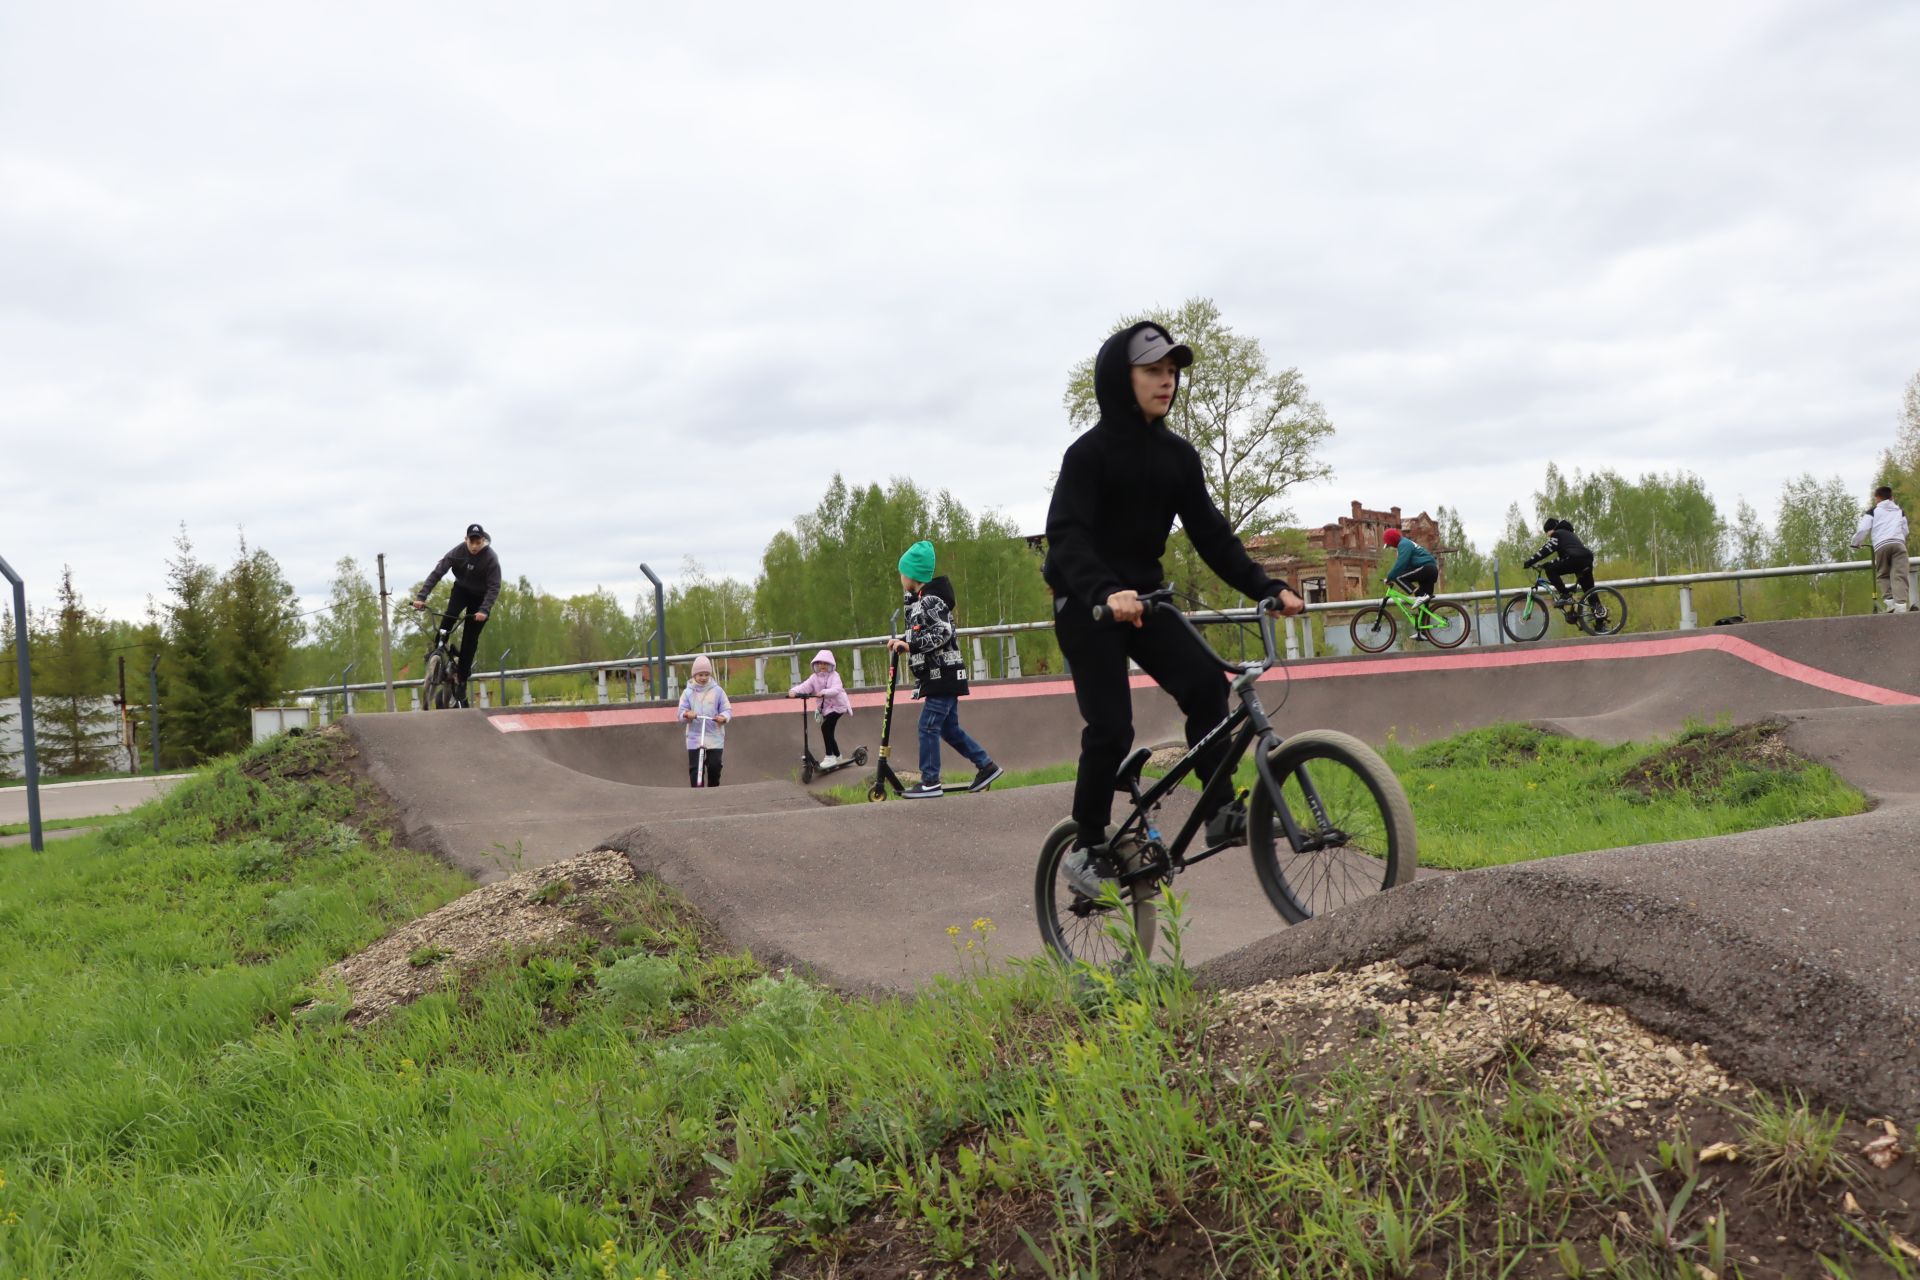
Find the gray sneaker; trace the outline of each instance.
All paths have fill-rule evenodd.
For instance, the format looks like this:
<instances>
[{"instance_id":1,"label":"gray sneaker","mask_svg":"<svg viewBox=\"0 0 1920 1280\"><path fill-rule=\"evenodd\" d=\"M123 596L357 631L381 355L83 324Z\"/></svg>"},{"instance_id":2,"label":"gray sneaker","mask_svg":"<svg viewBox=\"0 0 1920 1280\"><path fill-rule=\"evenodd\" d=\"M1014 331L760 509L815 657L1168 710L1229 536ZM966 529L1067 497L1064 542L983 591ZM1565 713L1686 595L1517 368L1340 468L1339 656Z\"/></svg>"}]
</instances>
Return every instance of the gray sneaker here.
<instances>
[{"instance_id":1,"label":"gray sneaker","mask_svg":"<svg viewBox=\"0 0 1920 1280\"><path fill-rule=\"evenodd\" d=\"M1062 873L1068 884L1075 892L1088 899L1100 899L1109 885L1117 891L1119 887L1116 870L1109 851L1103 846L1098 849L1074 848L1061 863Z\"/></svg>"},{"instance_id":2,"label":"gray sneaker","mask_svg":"<svg viewBox=\"0 0 1920 1280\"><path fill-rule=\"evenodd\" d=\"M1228 804L1206 821L1205 830L1208 847L1227 845L1243 845L1247 843L1247 811L1243 803L1236 799Z\"/></svg>"}]
</instances>

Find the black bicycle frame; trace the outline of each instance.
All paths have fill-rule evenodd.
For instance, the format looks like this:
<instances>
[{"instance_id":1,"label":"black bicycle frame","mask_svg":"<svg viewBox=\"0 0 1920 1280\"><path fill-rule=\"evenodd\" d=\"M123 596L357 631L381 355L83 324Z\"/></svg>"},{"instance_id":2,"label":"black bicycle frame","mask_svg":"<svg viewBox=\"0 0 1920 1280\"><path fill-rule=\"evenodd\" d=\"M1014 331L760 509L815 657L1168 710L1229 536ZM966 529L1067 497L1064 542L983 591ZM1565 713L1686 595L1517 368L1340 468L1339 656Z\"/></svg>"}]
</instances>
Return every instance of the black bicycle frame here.
<instances>
[{"instance_id":1,"label":"black bicycle frame","mask_svg":"<svg viewBox=\"0 0 1920 1280\"><path fill-rule=\"evenodd\" d=\"M1166 849L1170 867L1148 865L1121 875L1122 883L1160 874L1163 870L1180 871L1237 845L1231 842L1214 846L1188 858L1185 852L1202 826L1201 816L1217 796L1223 804L1230 795L1238 763L1252 744L1260 743L1255 758L1256 772L1295 852L1312 852L1326 846L1323 835L1308 836L1300 830L1282 796L1282 781L1274 776L1269 756L1284 739L1272 725L1253 687L1259 676L1276 660L1271 619L1262 614L1261 621L1269 662L1253 670L1222 661L1184 615L1170 604L1161 606L1175 613L1223 669L1238 672L1232 686L1241 704L1183 755L1163 777L1142 792L1137 766L1127 774L1126 783L1135 805L1116 831L1113 842L1150 824L1152 810L1189 774L1198 769L1197 755L1223 733L1230 743L1217 773L1203 784L1201 796ZM1332 830L1323 803L1305 771L1296 775L1320 833Z\"/></svg>"}]
</instances>

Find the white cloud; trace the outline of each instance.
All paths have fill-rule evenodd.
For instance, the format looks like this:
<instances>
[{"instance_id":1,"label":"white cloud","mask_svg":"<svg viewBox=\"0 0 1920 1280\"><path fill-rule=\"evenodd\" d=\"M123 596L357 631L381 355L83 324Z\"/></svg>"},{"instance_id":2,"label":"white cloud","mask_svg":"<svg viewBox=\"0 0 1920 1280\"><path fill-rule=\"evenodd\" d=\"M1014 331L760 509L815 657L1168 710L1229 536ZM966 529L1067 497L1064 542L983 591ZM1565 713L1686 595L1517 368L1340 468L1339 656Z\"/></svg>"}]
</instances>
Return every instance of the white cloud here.
<instances>
[{"instance_id":1,"label":"white cloud","mask_svg":"<svg viewBox=\"0 0 1920 1280\"><path fill-rule=\"evenodd\" d=\"M92 601L126 615L159 590L176 523L221 555L241 524L316 598L336 558L385 550L397 577L421 571L475 517L494 528L507 569L557 590L638 584L637 561L752 574L767 537L815 501L834 469L865 482L901 473L1037 528L1066 431L1059 401L1065 373L1123 312L1206 293L1281 363L1299 365L1334 419L1336 480L1292 499L1303 520L1329 520L1348 503L1457 506L1483 543L1554 459L1565 469L1696 470L1727 509L1741 493L1766 510L1784 477L1806 469L1864 485L1920 350L1920 184L1910 163L1920 16L1902 4L1369 7L1219 5L1180 13L1141 4L806 11L750 3L716 14L601 4L415 6L57 5L12 5L0 23L0 547L45 593L66 561Z\"/></svg>"}]
</instances>

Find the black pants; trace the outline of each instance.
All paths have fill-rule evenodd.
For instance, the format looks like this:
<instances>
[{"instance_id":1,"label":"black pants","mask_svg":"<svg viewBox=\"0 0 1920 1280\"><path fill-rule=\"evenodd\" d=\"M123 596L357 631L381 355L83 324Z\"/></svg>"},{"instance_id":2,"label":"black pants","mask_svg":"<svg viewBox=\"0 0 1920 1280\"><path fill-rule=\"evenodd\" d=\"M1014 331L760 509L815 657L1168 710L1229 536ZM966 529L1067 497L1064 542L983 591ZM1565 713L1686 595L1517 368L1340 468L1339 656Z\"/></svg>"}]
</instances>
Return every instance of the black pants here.
<instances>
[{"instance_id":1,"label":"black pants","mask_svg":"<svg viewBox=\"0 0 1920 1280\"><path fill-rule=\"evenodd\" d=\"M471 671L484 621L476 621L471 615L481 602L482 597L468 592L456 583L452 589L448 608L439 628L440 639L444 639L463 612L468 614L462 636L455 673L457 681L463 687Z\"/></svg>"},{"instance_id":2,"label":"black pants","mask_svg":"<svg viewBox=\"0 0 1920 1280\"><path fill-rule=\"evenodd\" d=\"M821 721L821 734L826 755L835 756L839 754L836 736L836 725L845 713L831 712L823 715Z\"/></svg>"},{"instance_id":3,"label":"black pants","mask_svg":"<svg viewBox=\"0 0 1920 1280\"><path fill-rule=\"evenodd\" d=\"M1439 564L1428 564L1402 574L1397 580L1407 590L1421 600L1430 599L1436 587L1439 573Z\"/></svg>"},{"instance_id":4,"label":"black pants","mask_svg":"<svg viewBox=\"0 0 1920 1280\"><path fill-rule=\"evenodd\" d=\"M1567 593L1567 587L1561 575L1569 572L1574 573L1583 592L1591 592L1595 584L1592 570L1594 562L1592 552L1581 555L1554 559L1540 566L1540 570L1553 584L1557 592L1563 595Z\"/></svg>"},{"instance_id":5,"label":"black pants","mask_svg":"<svg viewBox=\"0 0 1920 1280\"><path fill-rule=\"evenodd\" d=\"M1185 715L1186 742L1191 746L1226 718L1229 688L1225 674L1210 660L1176 619L1155 612L1147 615L1144 627L1092 621L1089 606L1071 599L1055 611L1056 636L1070 669L1078 706L1084 722L1072 814L1080 829L1080 844L1102 841L1112 812L1116 772L1133 745L1133 711L1128 668L1129 657L1174 698ZM1224 758L1229 745L1224 735L1209 746L1198 761L1198 777L1209 780ZM1217 811L1219 800L1208 807Z\"/></svg>"},{"instance_id":6,"label":"black pants","mask_svg":"<svg viewBox=\"0 0 1920 1280\"><path fill-rule=\"evenodd\" d=\"M722 767L723 748L710 747L705 749L705 762L706 786L710 787L719 786ZM690 785L699 786L702 752L700 748L688 748L688 761Z\"/></svg>"}]
</instances>

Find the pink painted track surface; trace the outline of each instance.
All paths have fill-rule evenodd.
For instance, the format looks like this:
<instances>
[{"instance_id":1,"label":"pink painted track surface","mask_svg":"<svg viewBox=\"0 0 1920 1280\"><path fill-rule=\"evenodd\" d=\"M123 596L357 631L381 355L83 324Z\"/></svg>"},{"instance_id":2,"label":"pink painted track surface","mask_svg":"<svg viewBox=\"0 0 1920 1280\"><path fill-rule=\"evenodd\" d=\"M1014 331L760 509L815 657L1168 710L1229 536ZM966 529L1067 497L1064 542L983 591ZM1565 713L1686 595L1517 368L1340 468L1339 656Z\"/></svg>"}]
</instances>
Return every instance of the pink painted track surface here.
<instances>
[{"instance_id":1,"label":"pink painted track surface","mask_svg":"<svg viewBox=\"0 0 1920 1280\"><path fill-rule=\"evenodd\" d=\"M1180 878L1191 905L1185 953L1237 981L1378 954L1407 954L1573 981L1707 1040L1787 1047L1729 1051L1761 1075L1789 1061L1827 1063L1815 1088L1891 1106L1888 1089L1920 1091L1920 956L1907 913L1920 845L1911 777L1920 758L1920 621L1864 617L1708 631L1294 663L1262 682L1262 698L1282 732L1334 728L1370 741L1417 742L1500 720L1527 721L1606 741L1651 737L1696 721L1783 716L1800 750L1829 763L1882 803L1863 817L1704 841L1583 855L1423 882L1284 932L1242 856L1223 855ZM1031 879L1041 837L1069 808L1068 784L878 805L825 806L797 782L801 703L777 697L736 699L720 788L688 790L682 730L665 706L357 716L346 721L371 775L393 795L414 838L482 878L607 845L680 888L734 940L768 962L797 964L851 991L905 990L958 966L944 929L985 915L999 923L993 950L1004 958L1035 951ZM960 705L963 725L1010 770L1074 759L1080 724L1066 681L1043 678L981 686ZM1170 699L1136 679L1136 742L1178 741L1182 718ZM843 751L877 745L880 693L862 690L839 733ZM917 707L903 691L895 708L894 763L915 768ZM1832 1058L1840 1022L1863 1048ZM873 765L829 780L865 784ZM946 780L971 775L949 752ZM1880 1066L1846 1065L1871 1048ZM1829 1025L1794 1024L1824 1008Z\"/></svg>"}]
</instances>

